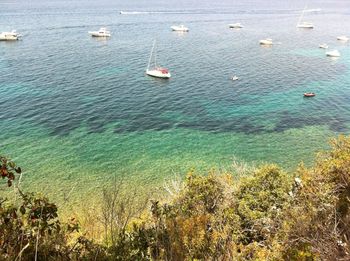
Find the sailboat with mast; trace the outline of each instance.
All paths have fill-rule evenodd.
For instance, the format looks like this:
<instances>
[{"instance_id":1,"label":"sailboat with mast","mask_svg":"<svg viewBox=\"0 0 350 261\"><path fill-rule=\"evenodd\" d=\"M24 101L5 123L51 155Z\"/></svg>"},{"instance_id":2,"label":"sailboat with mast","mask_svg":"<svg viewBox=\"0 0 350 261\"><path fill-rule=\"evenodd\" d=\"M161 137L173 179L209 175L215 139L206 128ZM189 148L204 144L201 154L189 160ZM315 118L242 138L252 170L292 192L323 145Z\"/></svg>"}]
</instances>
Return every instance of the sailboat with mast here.
<instances>
[{"instance_id":1,"label":"sailboat with mast","mask_svg":"<svg viewBox=\"0 0 350 261\"><path fill-rule=\"evenodd\" d=\"M304 22L302 21L304 16L304 14L307 8L307 5L306 5L302 12L302 13L297 24L297 28L313 29L314 27L313 23L309 22Z\"/></svg>"},{"instance_id":2,"label":"sailboat with mast","mask_svg":"<svg viewBox=\"0 0 350 261\"><path fill-rule=\"evenodd\" d=\"M157 60L155 46L156 48L156 40L154 40L153 45L150 56L148 64L146 71L146 74L150 76L158 78L168 79L172 76L171 75L168 69L161 67L157 65ZM153 61L153 65L152 63Z\"/></svg>"}]
</instances>

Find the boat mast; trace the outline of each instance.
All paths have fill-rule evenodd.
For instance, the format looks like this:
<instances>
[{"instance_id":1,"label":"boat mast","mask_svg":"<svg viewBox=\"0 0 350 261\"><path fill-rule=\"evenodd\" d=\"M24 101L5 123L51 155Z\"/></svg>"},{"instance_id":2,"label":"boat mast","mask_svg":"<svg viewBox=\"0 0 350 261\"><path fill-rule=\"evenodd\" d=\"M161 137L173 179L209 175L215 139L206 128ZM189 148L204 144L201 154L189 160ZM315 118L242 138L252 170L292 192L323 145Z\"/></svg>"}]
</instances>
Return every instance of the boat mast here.
<instances>
[{"instance_id":1,"label":"boat mast","mask_svg":"<svg viewBox=\"0 0 350 261\"><path fill-rule=\"evenodd\" d=\"M155 45L154 56L155 68L157 68L157 50Z\"/></svg>"},{"instance_id":2,"label":"boat mast","mask_svg":"<svg viewBox=\"0 0 350 261\"><path fill-rule=\"evenodd\" d=\"M307 6L306 4L299 19L298 24L298 26L301 22L303 18L305 10L306 10Z\"/></svg>"},{"instance_id":3,"label":"boat mast","mask_svg":"<svg viewBox=\"0 0 350 261\"><path fill-rule=\"evenodd\" d=\"M148 66L147 65L147 69L148 71L151 63L151 61L152 57L156 42L156 40L154 40L151 52L149 59Z\"/></svg>"}]
</instances>

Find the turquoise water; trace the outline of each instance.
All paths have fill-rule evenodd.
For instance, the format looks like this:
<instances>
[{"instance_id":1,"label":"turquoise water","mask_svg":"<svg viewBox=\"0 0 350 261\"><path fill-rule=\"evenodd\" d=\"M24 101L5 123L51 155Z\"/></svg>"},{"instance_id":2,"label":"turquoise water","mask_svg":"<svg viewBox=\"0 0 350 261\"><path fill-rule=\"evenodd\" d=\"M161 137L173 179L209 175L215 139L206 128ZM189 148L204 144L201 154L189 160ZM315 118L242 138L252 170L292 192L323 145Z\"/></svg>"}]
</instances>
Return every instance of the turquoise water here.
<instances>
[{"instance_id":1,"label":"turquoise water","mask_svg":"<svg viewBox=\"0 0 350 261\"><path fill-rule=\"evenodd\" d=\"M270 162L277 163L290 170L294 169L302 160L311 165L316 152L327 147L327 139L340 133L349 133L350 121L350 44L337 42L336 37L350 32L350 11L346 1L309 2L309 8L321 8L322 12L305 14L306 18L315 24L315 30L299 30L294 27L304 3L300 1L276 1L239 1L203 2L199 4L195 1L168 3L157 1L129 1L124 4L106 1L38 1L28 4L24 1L0 2L0 30L16 29L23 34L23 40L14 43L0 42L0 152L14 159L25 171L22 182L26 188L43 192L60 199L73 190L72 197L77 200L83 195L95 193L115 176L146 190L153 185L159 185L175 175L184 175L191 167L204 172L211 168L230 169L234 160L251 163ZM173 76L169 81L150 78L144 75L153 39L158 41L158 61L170 69ZM106 25L114 35L108 40L91 39L86 32ZM324 42L340 51L342 56L336 60L327 58L318 45ZM187 35L170 32L170 25L183 22L191 29ZM270 37L281 43L269 48L259 47L258 40ZM240 21L245 27L240 30L229 30L227 24ZM306 100L302 95L306 91L316 92L316 97ZM241 79L233 82L228 79L235 73ZM120 10L139 13L120 15Z\"/></svg>"}]
</instances>

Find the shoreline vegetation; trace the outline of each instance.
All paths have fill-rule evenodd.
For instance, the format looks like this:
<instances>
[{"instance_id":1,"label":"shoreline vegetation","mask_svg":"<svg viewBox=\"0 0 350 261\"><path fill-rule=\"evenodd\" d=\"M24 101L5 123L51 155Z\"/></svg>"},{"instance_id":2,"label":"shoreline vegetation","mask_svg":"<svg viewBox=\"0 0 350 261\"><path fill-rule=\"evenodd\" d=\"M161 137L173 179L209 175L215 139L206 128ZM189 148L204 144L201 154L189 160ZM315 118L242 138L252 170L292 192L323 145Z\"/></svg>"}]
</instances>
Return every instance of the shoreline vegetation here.
<instances>
[{"instance_id":1,"label":"shoreline vegetation","mask_svg":"<svg viewBox=\"0 0 350 261\"><path fill-rule=\"evenodd\" d=\"M5 198L0 198L0 260L57 260L61 261L80 260L220 260L350 260L350 137L340 136L330 141L331 148L318 154L313 167L305 167L302 162L296 171L288 173L278 166L266 164L258 167L236 165L236 173L210 171L204 176L191 169L184 180L176 179L164 184L164 197L138 199L138 187L129 188L121 181L115 178L109 185L101 191L101 203L97 206L88 205L91 199L83 199L82 212L63 219L59 216L60 211L54 201L41 195L22 191L20 184L22 169L5 157L0 156L0 184L3 190L14 190Z\"/></svg>"}]
</instances>

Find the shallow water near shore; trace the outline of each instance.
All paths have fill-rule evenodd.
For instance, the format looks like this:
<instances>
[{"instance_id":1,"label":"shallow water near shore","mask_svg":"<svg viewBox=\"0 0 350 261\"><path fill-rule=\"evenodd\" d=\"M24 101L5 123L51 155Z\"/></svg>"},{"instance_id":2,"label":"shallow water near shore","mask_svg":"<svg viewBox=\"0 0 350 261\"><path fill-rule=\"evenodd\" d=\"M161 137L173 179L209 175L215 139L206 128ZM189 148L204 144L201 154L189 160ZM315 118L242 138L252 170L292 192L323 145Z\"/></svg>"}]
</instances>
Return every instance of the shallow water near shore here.
<instances>
[{"instance_id":1,"label":"shallow water near shore","mask_svg":"<svg viewBox=\"0 0 350 261\"><path fill-rule=\"evenodd\" d=\"M93 195L115 176L144 189L157 186L175 175L185 175L192 167L203 173L212 168L229 169L234 159L249 163L272 162L292 171L301 160L311 166L315 152L327 148L328 139L340 133L348 134L350 125L350 45L336 40L337 36L350 32L350 11L346 1L310 2L309 7L323 9L304 16L315 24L314 30L297 30L295 26L304 2L294 1L285 5L278 1L239 3L228 1L198 3L191 1L170 4L133 1L121 4L106 0L101 2L83 1L58 2L40 1L30 4L23 1L0 3L0 30L5 31L15 28L23 35L23 40L15 42L0 42L0 152L14 159L25 171L22 182L29 190L40 191L60 200L73 189L72 197L76 202L84 195ZM168 81L146 77L144 73L153 39L157 39L158 61L170 69L173 77ZM106 25L113 35L109 40L91 39L86 31L95 30ZM318 45L324 42L340 51L342 55L339 59L327 58ZM171 33L170 25L184 23L191 29L188 34ZM270 37L279 43L269 48L259 46L258 41ZM241 21L245 28L231 31L227 24ZM316 93L316 97L307 99L301 94L311 91ZM234 74L240 77L233 83L229 78ZM121 16L120 10L130 13Z\"/></svg>"}]
</instances>

